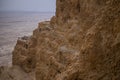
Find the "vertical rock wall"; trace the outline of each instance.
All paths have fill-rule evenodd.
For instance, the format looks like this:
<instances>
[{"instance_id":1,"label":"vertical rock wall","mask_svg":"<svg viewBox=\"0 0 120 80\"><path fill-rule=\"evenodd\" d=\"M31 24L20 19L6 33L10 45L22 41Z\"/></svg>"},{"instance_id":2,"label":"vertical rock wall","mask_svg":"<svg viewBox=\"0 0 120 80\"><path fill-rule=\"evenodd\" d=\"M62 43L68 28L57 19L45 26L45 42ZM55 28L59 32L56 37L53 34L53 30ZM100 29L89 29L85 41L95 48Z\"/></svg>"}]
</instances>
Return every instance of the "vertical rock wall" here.
<instances>
[{"instance_id":1,"label":"vertical rock wall","mask_svg":"<svg viewBox=\"0 0 120 80\"><path fill-rule=\"evenodd\" d=\"M56 16L53 17L49 23L49 21L41 22L36 30L34 30L32 38L31 37L28 41L30 46L30 42L32 44L27 50L21 49L23 48L18 49L19 43L17 44L15 49L13 53L13 64L23 66L22 62L26 62L24 67L22 69L29 70L35 69L36 73L36 80L119 80L120 78L120 0L57 0L56 3ZM24 52L26 55L24 61L21 56L19 57ZM33 61L28 64L29 60ZM29 67L28 65L33 65Z\"/></svg>"}]
</instances>

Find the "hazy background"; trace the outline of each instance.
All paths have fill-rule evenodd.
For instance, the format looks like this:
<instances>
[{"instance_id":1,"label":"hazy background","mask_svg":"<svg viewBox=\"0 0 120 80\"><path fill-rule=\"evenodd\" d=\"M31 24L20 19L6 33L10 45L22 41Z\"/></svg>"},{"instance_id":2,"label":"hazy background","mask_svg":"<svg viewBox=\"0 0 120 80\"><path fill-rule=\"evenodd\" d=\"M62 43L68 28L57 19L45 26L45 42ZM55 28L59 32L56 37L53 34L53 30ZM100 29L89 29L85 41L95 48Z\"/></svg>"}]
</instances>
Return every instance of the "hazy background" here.
<instances>
[{"instance_id":1,"label":"hazy background","mask_svg":"<svg viewBox=\"0 0 120 80\"><path fill-rule=\"evenodd\" d=\"M37 28L39 22L43 21L50 20L51 17L55 15L56 1L57 0L0 0L0 66L6 66L11 65L12 61L12 52L17 41L18 37L27 36L33 35L32 34L33 30Z\"/></svg>"},{"instance_id":2,"label":"hazy background","mask_svg":"<svg viewBox=\"0 0 120 80\"><path fill-rule=\"evenodd\" d=\"M0 0L0 11L28 11L43 12L55 12L55 8L56 4L55 6L56 0Z\"/></svg>"}]
</instances>

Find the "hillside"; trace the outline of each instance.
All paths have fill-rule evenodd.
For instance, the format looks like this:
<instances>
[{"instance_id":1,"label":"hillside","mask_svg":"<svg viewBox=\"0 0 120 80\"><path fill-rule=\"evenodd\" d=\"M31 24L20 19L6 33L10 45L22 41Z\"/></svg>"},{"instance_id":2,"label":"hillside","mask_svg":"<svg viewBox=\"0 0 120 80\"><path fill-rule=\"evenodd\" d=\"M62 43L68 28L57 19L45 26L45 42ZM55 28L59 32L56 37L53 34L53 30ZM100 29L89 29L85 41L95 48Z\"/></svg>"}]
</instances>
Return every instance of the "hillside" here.
<instances>
[{"instance_id":1,"label":"hillside","mask_svg":"<svg viewBox=\"0 0 120 80\"><path fill-rule=\"evenodd\" d=\"M119 80L120 78L120 0L57 0L56 3L56 15L52 17L50 21L46 21L42 22L39 23L38 28L33 31L33 35L29 37L23 37L17 41L17 43L13 52L13 66L16 65L22 68L25 72L29 73L35 71L35 74L36 80Z\"/></svg>"}]
</instances>

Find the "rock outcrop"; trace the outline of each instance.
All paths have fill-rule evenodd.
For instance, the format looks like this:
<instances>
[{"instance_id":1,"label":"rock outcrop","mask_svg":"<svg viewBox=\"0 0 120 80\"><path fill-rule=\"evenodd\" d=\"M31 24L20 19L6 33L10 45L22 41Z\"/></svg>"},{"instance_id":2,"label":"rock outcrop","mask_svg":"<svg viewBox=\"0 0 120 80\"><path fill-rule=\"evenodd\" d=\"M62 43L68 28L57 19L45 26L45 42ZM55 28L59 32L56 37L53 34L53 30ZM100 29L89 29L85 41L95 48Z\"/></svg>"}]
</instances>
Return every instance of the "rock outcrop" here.
<instances>
[{"instance_id":1,"label":"rock outcrop","mask_svg":"<svg viewBox=\"0 0 120 80\"><path fill-rule=\"evenodd\" d=\"M47 21L39 23L38 28L33 31L33 35L31 37L24 40L18 40L17 44L14 51L13 52L13 65L17 65L27 72L30 72L34 70L36 71L36 80L119 80L120 78L120 0L57 0L56 11L56 15L50 20L52 21Z\"/></svg>"},{"instance_id":2,"label":"rock outcrop","mask_svg":"<svg viewBox=\"0 0 120 80\"><path fill-rule=\"evenodd\" d=\"M32 36L30 37L25 36L23 37L18 39L17 44L15 47L14 52L13 50L13 54L12 61L13 65L17 65L23 68L24 71L29 72L33 71L35 67L36 62L35 57L36 49L35 45L36 47L36 38L35 40Z\"/></svg>"}]
</instances>

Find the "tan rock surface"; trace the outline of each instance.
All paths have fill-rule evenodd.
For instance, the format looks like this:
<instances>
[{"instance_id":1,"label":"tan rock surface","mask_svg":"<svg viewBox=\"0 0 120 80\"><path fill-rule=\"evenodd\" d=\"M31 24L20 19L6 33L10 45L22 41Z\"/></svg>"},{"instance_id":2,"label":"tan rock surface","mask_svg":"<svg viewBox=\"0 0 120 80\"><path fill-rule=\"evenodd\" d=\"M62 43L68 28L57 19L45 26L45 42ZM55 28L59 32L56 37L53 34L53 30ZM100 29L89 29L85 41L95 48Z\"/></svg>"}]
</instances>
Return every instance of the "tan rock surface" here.
<instances>
[{"instance_id":1,"label":"tan rock surface","mask_svg":"<svg viewBox=\"0 0 120 80\"><path fill-rule=\"evenodd\" d=\"M35 48L36 44L36 39L32 37L29 37L25 36L23 37L18 39L17 44L15 47L14 51L13 52L13 58L12 56L13 60L12 58L13 64L14 65L18 65L23 68L26 72L31 72L35 67L35 61L36 63L35 57L36 49L35 51L36 46Z\"/></svg>"},{"instance_id":2,"label":"tan rock surface","mask_svg":"<svg viewBox=\"0 0 120 80\"><path fill-rule=\"evenodd\" d=\"M36 30L33 31L33 35L26 42L19 40L18 41L14 51L13 52L13 65L18 65L22 67L26 72L30 72L35 69L36 73L36 80L119 80L120 78L120 0L57 0L56 16L53 17L49 23L49 21L41 22ZM27 49L24 45L28 44Z\"/></svg>"},{"instance_id":3,"label":"tan rock surface","mask_svg":"<svg viewBox=\"0 0 120 80\"><path fill-rule=\"evenodd\" d=\"M0 80L35 80L35 73L33 72L29 73L29 74L25 72L18 66L13 66L15 67L0 67Z\"/></svg>"}]
</instances>

